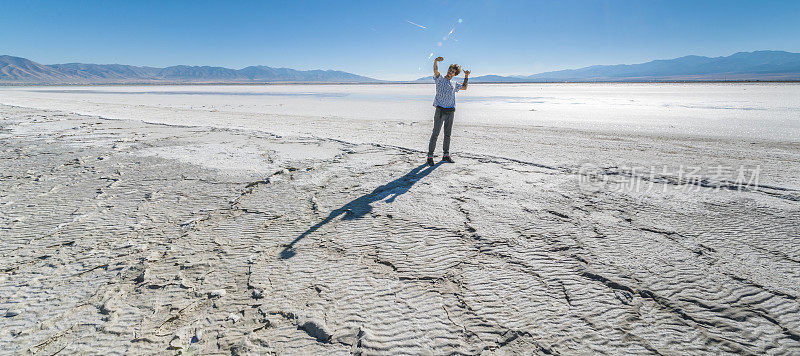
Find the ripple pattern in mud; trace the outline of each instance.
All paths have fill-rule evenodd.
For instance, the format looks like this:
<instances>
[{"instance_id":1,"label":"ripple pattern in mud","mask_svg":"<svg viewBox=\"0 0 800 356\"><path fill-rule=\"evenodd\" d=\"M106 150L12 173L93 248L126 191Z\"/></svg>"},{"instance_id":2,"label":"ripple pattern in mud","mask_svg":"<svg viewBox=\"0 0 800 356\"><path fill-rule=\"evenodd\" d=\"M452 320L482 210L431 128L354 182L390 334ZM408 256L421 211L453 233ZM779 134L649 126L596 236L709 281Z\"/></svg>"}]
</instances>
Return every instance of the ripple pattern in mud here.
<instances>
[{"instance_id":1,"label":"ripple pattern in mud","mask_svg":"<svg viewBox=\"0 0 800 356\"><path fill-rule=\"evenodd\" d=\"M241 161L265 160L258 177L223 172L156 154L162 148L174 153L176 146L247 140L267 148L292 139L241 131L152 125L2 106L0 226L0 310L3 314L0 348L17 353L81 353L99 349L122 353L195 352L199 353L390 354L451 353L571 354L582 353L790 354L800 352L799 206L789 190L777 195L756 191L715 190L699 186L690 194L669 190L649 194L578 189L575 169L488 156L462 157L456 165L421 166L416 152L400 147L366 145L304 137L302 143L337 148L335 157L275 162L270 151ZM682 184L665 178L656 184Z\"/></svg>"}]
</instances>

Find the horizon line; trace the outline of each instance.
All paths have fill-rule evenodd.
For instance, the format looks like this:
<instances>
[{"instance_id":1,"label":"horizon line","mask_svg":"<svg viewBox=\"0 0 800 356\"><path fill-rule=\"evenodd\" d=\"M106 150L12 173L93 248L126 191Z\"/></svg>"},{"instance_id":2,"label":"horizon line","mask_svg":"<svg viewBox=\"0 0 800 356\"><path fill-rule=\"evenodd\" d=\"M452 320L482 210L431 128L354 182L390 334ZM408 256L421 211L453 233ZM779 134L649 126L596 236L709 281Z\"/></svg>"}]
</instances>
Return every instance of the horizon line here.
<instances>
[{"instance_id":1,"label":"horizon line","mask_svg":"<svg viewBox=\"0 0 800 356\"><path fill-rule=\"evenodd\" d=\"M426 75L415 79L405 80L397 80L381 79L337 69L298 69L286 67L272 67L268 65L258 64L245 66L239 69L217 65L196 65L182 64L163 66L155 66L131 64L113 63L64 62L63 63L43 64L29 58L6 54L2 54L0 57L4 56L23 59L39 64L47 66L53 66L71 64L104 65L115 65L145 68L165 69L175 67L219 68L238 71L253 67L265 67L273 69L285 69L304 72L315 71L321 71L340 72L355 75L369 79L387 82L416 82L428 76ZM552 72L576 70L600 66L637 65L663 60L673 60L688 57L700 57L712 59L717 58L726 58L741 53L776 52L780 52L794 54L800 54L800 53L781 50L772 50L737 51L726 56L717 56L713 57L695 54L691 54L670 58L651 59L643 62L631 63L601 64L596 64L575 68L571 68L551 70L530 74L509 74L503 75L490 73L478 76L521 77L525 77ZM545 83L554 81L531 81L529 82L514 82L517 83ZM238 82L222 82L225 83L235 84ZM624 81L605 81L608 82L626 82ZM560 82L573 82L571 81L557 81ZM628 81L633 83L641 81ZM588 82L598 82L596 81L585 81Z\"/></svg>"}]
</instances>

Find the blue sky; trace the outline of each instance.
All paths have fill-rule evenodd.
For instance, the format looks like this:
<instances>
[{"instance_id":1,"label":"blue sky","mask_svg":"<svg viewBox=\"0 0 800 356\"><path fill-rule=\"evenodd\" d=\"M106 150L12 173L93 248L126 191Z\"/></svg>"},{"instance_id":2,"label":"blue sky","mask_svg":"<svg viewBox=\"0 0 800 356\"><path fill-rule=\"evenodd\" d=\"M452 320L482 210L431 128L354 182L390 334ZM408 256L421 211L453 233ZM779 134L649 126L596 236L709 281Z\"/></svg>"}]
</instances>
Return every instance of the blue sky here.
<instances>
[{"instance_id":1,"label":"blue sky","mask_svg":"<svg viewBox=\"0 0 800 356\"><path fill-rule=\"evenodd\" d=\"M134 64L160 67L180 64L225 66L238 69L252 64L301 69L336 69L383 79L414 79L430 73L430 52L446 57L445 63L457 62L477 74L527 74L599 64L634 63L689 55L724 56L737 52L768 49L800 52L800 1L675 0L495 1L177 1L68 1L0 0L0 53L21 56L46 64L73 62ZM419 28L408 21L427 27ZM455 27L453 34L442 40Z\"/></svg>"}]
</instances>

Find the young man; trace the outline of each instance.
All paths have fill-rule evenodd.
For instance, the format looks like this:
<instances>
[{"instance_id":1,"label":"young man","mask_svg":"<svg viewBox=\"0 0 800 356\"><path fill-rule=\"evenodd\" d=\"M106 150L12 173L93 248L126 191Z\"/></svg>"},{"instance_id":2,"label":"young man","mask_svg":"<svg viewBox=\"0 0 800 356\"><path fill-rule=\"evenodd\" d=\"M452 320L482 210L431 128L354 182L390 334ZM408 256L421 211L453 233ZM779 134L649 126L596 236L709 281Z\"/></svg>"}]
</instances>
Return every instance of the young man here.
<instances>
[{"instance_id":1,"label":"young man","mask_svg":"<svg viewBox=\"0 0 800 356\"><path fill-rule=\"evenodd\" d=\"M443 61L443 57L437 57L433 65L434 77L436 85L436 96L433 104L436 108L434 119L434 125L428 148L427 163L432 166L434 165L433 156L438 135L444 123L443 156L442 160L450 163L454 163L449 153L449 147L455 107L455 93L461 90L467 90L469 71L465 70L465 77L462 84L452 82L451 79L460 73L461 69L457 64L450 65L446 76L441 76L438 70L437 62Z\"/></svg>"}]
</instances>

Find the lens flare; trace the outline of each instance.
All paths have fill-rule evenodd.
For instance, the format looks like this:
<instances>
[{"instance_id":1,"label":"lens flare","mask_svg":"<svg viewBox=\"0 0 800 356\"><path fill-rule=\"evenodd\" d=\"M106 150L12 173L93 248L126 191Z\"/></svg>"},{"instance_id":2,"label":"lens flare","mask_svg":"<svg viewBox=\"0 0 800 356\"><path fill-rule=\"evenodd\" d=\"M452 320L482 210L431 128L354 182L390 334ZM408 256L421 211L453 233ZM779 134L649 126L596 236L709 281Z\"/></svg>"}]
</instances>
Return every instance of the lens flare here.
<instances>
[{"instance_id":1,"label":"lens flare","mask_svg":"<svg viewBox=\"0 0 800 356\"><path fill-rule=\"evenodd\" d=\"M437 41L435 47L443 47L447 41L455 42L459 42L459 40L451 37L453 35L458 24L463 23L463 19L459 18L456 24L453 25L447 34L442 37L441 41ZM428 28L416 23L411 22L410 20L406 20L408 23L421 28L427 29ZM441 49L436 49L428 55L427 60L429 60L434 56L434 52L441 51ZM422 67L417 67L421 70Z\"/></svg>"},{"instance_id":2,"label":"lens flare","mask_svg":"<svg viewBox=\"0 0 800 356\"><path fill-rule=\"evenodd\" d=\"M423 29L427 29L428 28L424 26L413 22L408 20L406 20L408 23L421 28Z\"/></svg>"}]
</instances>

